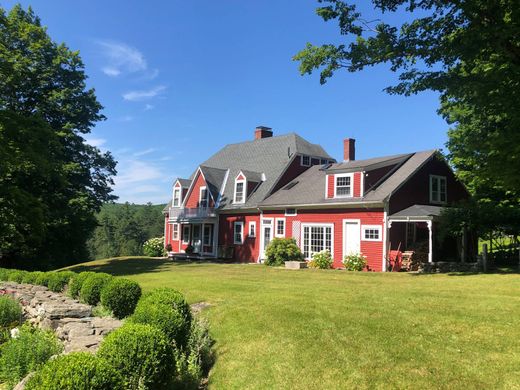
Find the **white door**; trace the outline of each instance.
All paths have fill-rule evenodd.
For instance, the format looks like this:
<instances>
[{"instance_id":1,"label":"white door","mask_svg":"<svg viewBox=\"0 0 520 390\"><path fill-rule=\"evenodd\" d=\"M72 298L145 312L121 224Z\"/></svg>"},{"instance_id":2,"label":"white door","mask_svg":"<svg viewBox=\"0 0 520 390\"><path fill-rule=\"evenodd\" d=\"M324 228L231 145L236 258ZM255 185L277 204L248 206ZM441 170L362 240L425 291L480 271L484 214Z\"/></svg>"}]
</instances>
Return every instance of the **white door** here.
<instances>
[{"instance_id":1,"label":"white door","mask_svg":"<svg viewBox=\"0 0 520 390\"><path fill-rule=\"evenodd\" d=\"M352 220L350 221L348 220L344 222L343 234L344 248L344 256L351 254L356 254L360 253L360 222Z\"/></svg>"},{"instance_id":2,"label":"white door","mask_svg":"<svg viewBox=\"0 0 520 390\"><path fill-rule=\"evenodd\" d=\"M267 248L272 238L273 232L273 220L271 219L261 219L261 239L260 258L263 259L265 258L265 251Z\"/></svg>"},{"instance_id":3,"label":"white door","mask_svg":"<svg viewBox=\"0 0 520 390\"><path fill-rule=\"evenodd\" d=\"M192 240L192 244L194 249L194 253L201 253L201 226L200 224L195 224L197 225L193 225Z\"/></svg>"}]
</instances>

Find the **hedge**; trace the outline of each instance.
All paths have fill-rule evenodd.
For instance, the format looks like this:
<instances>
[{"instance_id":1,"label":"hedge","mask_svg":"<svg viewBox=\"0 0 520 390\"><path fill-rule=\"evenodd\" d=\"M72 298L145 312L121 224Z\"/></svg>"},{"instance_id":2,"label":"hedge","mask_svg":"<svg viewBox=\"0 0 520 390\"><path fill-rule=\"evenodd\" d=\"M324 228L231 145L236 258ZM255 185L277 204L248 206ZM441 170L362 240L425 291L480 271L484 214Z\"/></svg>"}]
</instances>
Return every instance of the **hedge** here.
<instances>
[{"instance_id":1,"label":"hedge","mask_svg":"<svg viewBox=\"0 0 520 390\"><path fill-rule=\"evenodd\" d=\"M141 296L141 288L138 283L132 280L121 278L114 278L108 283L104 287L101 292L101 304L106 308L112 311L115 317L121 319L133 313L136 306Z\"/></svg>"},{"instance_id":2,"label":"hedge","mask_svg":"<svg viewBox=\"0 0 520 390\"><path fill-rule=\"evenodd\" d=\"M93 306L97 305L100 301L101 291L105 285L109 283L113 277L111 275L104 273L95 273L88 276L84 282L81 289L80 297L83 302Z\"/></svg>"}]
</instances>

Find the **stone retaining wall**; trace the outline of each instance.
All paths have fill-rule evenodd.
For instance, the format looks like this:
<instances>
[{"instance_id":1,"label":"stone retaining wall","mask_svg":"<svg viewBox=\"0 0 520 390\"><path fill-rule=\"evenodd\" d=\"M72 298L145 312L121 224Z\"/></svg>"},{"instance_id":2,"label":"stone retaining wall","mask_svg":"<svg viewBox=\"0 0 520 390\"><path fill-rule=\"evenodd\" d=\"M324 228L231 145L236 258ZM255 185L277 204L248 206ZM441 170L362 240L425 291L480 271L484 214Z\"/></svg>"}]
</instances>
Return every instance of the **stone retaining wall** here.
<instances>
[{"instance_id":1,"label":"stone retaining wall","mask_svg":"<svg viewBox=\"0 0 520 390\"><path fill-rule=\"evenodd\" d=\"M475 262L471 263L453 262L434 262L430 263L427 262L419 264L418 273L438 273L461 272L465 272L476 273L480 272L480 267L479 263Z\"/></svg>"},{"instance_id":2,"label":"stone retaining wall","mask_svg":"<svg viewBox=\"0 0 520 390\"><path fill-rule=\"evenodd\" d=\"M45 287L11 282L0 282L0 292L11 296L20 302L23 308L24 319L40 328L53 330L59 339L64 342L64 353L76 351L86 351L94 353L98 348L101 341L106 334L121 326L121 321L110 317L92 317L92 307L59 293L52 292Z\"/></svg>"}]
</instances>

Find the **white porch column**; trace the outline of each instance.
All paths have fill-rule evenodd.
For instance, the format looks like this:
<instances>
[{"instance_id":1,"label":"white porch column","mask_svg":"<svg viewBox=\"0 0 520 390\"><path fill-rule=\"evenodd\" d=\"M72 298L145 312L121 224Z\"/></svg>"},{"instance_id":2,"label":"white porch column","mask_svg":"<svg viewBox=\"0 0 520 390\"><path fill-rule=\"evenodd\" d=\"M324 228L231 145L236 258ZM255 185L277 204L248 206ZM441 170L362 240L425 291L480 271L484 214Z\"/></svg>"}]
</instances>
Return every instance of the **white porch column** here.
<instances>
[{"instance_id":1,"label":"white porch column","mask_svg":"<svg viewBox=\"0 0 520 390\"><path fill-rule=\"evenodd\" d=\"M428 262L431 263L433 262L433 238L432 225L432 221L427 221L427 224L429 232L429 245Z\"/></svg>"}]
</instances>

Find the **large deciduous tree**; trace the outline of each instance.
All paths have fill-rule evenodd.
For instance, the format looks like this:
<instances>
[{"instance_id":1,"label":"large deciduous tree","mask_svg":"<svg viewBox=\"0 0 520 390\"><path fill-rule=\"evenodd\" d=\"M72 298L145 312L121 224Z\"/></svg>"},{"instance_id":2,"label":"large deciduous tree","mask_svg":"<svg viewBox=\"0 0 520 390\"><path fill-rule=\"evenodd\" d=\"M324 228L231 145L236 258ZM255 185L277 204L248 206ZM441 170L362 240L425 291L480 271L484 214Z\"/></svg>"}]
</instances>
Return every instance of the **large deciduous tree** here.
<instances>
[{"instance_id":1,"label":"large deciduous tree","mask_svg":"<svg viewBox=\"0 0 520 390\"><path fill-rule=\"evenodd\" d=\"M93 89L87 88L84 67L78 52L72 51L64 45L53 42L32 9L24 10L18 4L8 14L0 7L0 250L4 261L10 261L22 266L37 267L70 263L86 257L86 241L97 224L95 214L104 202L112 200L111 187L116 164L110 153L101 151L85 142L84 135L89 133L96 122L104 119ZM31 263L22 265L23 260Z\"/></svg>"}]
</instances>

